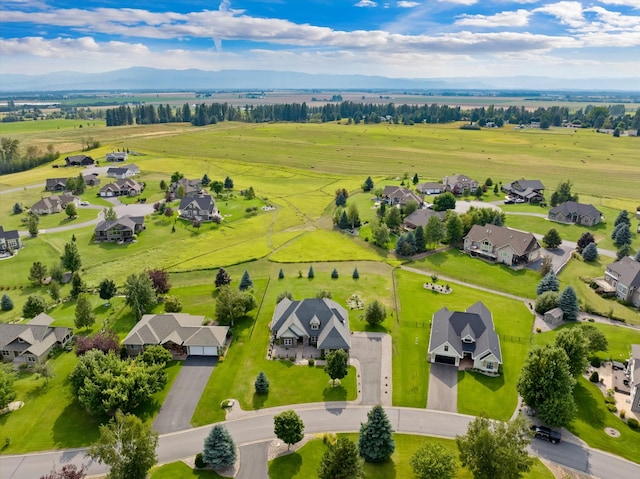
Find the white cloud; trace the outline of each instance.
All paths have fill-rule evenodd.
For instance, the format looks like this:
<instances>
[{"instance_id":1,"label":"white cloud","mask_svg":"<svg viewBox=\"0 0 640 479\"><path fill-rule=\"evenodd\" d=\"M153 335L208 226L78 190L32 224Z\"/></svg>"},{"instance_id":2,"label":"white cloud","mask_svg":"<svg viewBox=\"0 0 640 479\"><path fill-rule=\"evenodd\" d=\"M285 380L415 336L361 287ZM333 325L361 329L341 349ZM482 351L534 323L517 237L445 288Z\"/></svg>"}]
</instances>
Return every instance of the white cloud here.
<instances>
[{"instance_id":1,"label":"white cloud","mask_svg":"<svg viewBox=\"0 0 640 479\"><path fill-rule=\"evenodd\" d=\"M504 27L508 26L513 27L521 27L527 25L532 12L522 9L516 11L496 13L496 14L490 16L480 15L462 15L460 19L456 20L455 24L466 26L493 27Z\"/></svg>"},{"instance_id":2,"label":"white cloud","mask_svg":"<svg viewBox=\"0 0 640 479\"><path fill-rule=\"evenodd\" d=\"M402 8L413 8L420 5L420 3L419 2L411 1L398 1L397 3L397 7Z\"/></svg>"},{"instance_id":3,"label":"white cloud","mask_svg":"<svg viewBox=\"0 0 640 479\"><path fill-rule=\"evenodd\" d=\"M25 37L18 39L0 39L0 51L7 56L27 54L31 56L40 57L69 58L77 57L87 59L96 59L105 54L130 55L148 54L149 50L145 45L138 43L129 43L114 41L97 43L92 37L46 39L41 37Z\"/></svg>"},{"instance_id":4,"label":"white cloud","mask_svg":"<svg viewBox=\"0 0 640 479\"><path fill-rule=\"evenodd\" d=\"M536 12L546 13L559 19L561 23L574 27L579 27L584 25L586 21L583 15L583 8L582 3L574 1L562 1L557 3L545 5L534 10Z\"/></svg>"},{"instance_id":5,"label":"white cloud","mask_svg":"<svg viewBox=\"0 0 640 479\"><path fill-rule=\"evenodd\" d=\"M628 6L636 9L640 9L640 0L597 0L601 3L612 5Z\"/></svg>"},{"instance_id":6,"label":"white cloud","mask_svg":"<svg viewBox=\"0 0 640 479\"><path fill-rule=\"evenodd\" d=\"M354 6L359 7L377 7L377 3L371 0L360 0L359 2L354 5Z\"/></svg>"},{"instance_id":7,"label":"white cloud","mask_svg":"<svg viewBox=\"0 0 640 479\"><path fill-rule=\"evenodd\" d=\"M441 3L451 3L463 5L467 5L468 6L476 4L479 0L437 0Z\"/></svg>"}]
</instances>

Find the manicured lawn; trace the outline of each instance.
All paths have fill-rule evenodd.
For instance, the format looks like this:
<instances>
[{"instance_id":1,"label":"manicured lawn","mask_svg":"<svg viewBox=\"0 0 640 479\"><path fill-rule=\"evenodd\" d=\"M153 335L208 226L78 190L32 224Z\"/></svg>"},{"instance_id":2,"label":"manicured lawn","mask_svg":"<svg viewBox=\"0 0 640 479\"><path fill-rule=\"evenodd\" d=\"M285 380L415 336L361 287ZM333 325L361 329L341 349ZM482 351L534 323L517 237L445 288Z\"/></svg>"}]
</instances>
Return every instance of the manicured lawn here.
<instances>
[{"instance_id":1,"label":"manicured lawn","mask_svg":"<svg viewBox=\"0 0 640 479\"><path fill-rule=\"evenodd\" d=\"M533 317L527 307L519 301L452 284L452 293L447 295L425 290L423 285L430 277L399 270L396 277L400 304L400 322L393 331L394 356L393 369L393 405L426 408L428 392L429 364L426 360L430 333L430 322L433 314L444 306L452 310L463 310L481 300L492 313L496 330L499 336L503 358L503 374L495 379L474 373L460 372L458 388L458 412L468 414L484 413L493 418L505 420L510 418L516 406L517 398L515 383L529 348Z\"/></svg>"},{"instance_id":2,"label":"manicured lawn","mask_svg":"<svg viewBox=\"0 0 640 479\"><path fill-rule=\"evenodd\" d=\"M419 447L427 443L440 445L457 454L458 450L454 440L430 437L399 434L394 434L396 449L389 462L378 464L364 463L364 477L380 479L390 479L415 477L409 463L411 457ZM327 448L322 439L315 439L310 441L297 451L270 461L269 466L269 479L299 479L316 477L318 468L322 458ZM521 477L527 479L553 479L553 474L536 458L530 471ZM456 477L462 479L472 478L471 472L464 468L460 468ZM359 434L340 434L357 443Z\"/></svg>"},{"instance_id":3,"label":"manicured lawn","mask_svg":"<svg viewBox=\"0 0 640 479\"><path fill-rule=\"evenodd\" d=\"M525 269L515 270L504 265L492 264L476 258L472 258L458 250L451 250L445 252L432 255L421 260L409 263L409 266L478 285L491 289L508 293L523 297L535 298L536 285L540 280L539 274L531 270Z\"/></svg>"},{"instance_id":4,"label":"manicured lawn","mask_svg":"<svg viewBox=\"0 0 640 479\"><path fill-rule=\"evenodd\" d=\"M617 416L606 409L602 392L593 384L581 377L574 391L574 396L578 409L577 417L573 420L568 429L585 441L589 446L618 455L635 462L640 462L638 454L640 450L640 431L635 431L631 429ZM612 427L620 432L620 437L614 438L604 432L605 427Z\"/></svg>"},{"instance_id":5,"label":"manicured lawn","mask_svg":"<svg viewBox=\"0 0 640 479\"><path fill-rule=\"evenodd\" d=\"M225 479L224 477L211 470L195 470L180 461L163 465L152 469L150 479L174 479L181 478L218 479Z\"/></svg>"}]
</instances>

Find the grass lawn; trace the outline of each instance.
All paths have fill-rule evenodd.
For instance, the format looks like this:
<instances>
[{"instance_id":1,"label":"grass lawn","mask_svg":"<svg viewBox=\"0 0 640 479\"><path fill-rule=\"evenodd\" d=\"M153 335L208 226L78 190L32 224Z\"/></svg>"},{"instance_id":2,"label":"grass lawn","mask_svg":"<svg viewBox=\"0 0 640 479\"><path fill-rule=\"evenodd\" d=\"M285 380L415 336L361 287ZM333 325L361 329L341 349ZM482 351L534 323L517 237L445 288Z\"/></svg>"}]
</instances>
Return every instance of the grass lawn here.
<instances>
[{"instance_id":1,"label":"grass lawn","mask_svg":"<svg viewBox=\"0 0 640 479\"><path fill-rule=\"evenodd\" d=\"M537 284L540 280L539 274L531 270L525 269L516 270L500 264L491 264L476 258L472 258L458 250L450 250L445 252L432 255L425 258L408 264L411 267L453 278L495 290L529 298L535 298L535 292Z\"/></svg>"},{"instance_id":2,"label":"grass lawn","mask_svg":"<svg viewBox=\"0 0 640 479\"><path fill-rule=\"evenodd\" d=\"M224 477L211 470L195 470L180 461L179 462L175 462L156 467L151 470L150 479L174 479L181 478L216 479L225 479Z\"/></svg>"},{"instance_id":3,"label":"grass lawn","mask_svg":"<svg viewBox=\"0 0 640 479\"><path fill-rule=\"evenodd\" d=\"M460 372L458 388L458 412L477 415L482 412L492 418L504 420L510 418L517 404L517 395L515 383L529 348L532 325L532 315L525 305L518 301L465 287L453 285L451 294L446 295L426 290L422 286L428 277L397 269L397 285L400 302L400 321L393 333L394 356L393 367L393 405L426 408L428 389L429 365L426 360L430 333L430 323L432 315L444 306L453 310L463 310L480 300L492 311L496 330L500 338L503 361L503 376L492 378L474 373Z\"/></svg>"},{"instance_id":4,"label":"grass lawn","mask_svg":"<svg viewBox=\"0 0 640 479\"><path fill-rule=\"evenodd\" d=\"M581 377L574 390L574 396L578 409L577 417L571 423L568 428L573 433L577 435L591 447L603 450L623 457L634 462L640 462L638 454L640 450L640 431L635 431L631 429L617 416L606 409L602 392L593 384ZM618 430L621 435L617 438L613 438L604 432L604 427L611 427Z\"/></svg>"},{"instance_id":5,"label":"grass lawn","mask_svg":"<svg viewBox=\"0 0 640 479\"><path fill-rule=\"evenodd\" d=\"M584 311L591 311L596 314L604 316L610 316L621 319L630 324L640 325L640 313L632 307L625 306L617 301L613 298L604 298L598 295L589 285L591 278L599 277L603 277L606 265L614 261L614 258L601 256L595 261L590 263L577 259L572 259L558 276L561 284L561 288L570 285L574 288Z\"/></svg>"},{"instance_id":6,"label":"grass lawn","mask_svg":"<svg viewBox=\"0 0 640 479\"><path fill-rule=\"evenodd\" d=\"M430 437L399 434L394 434L396 449L389 462L378 464L364 463L364 477L380 479L389 479L414 477L412 468L409 463L411 457L419 447L427 443L440 445L457 454L458 450L454 440ZM318 468L322 458L327 448L322 439L317 438L310 441L297 451L270 461L269 466L269 479L298 479L316 477ZM535 457L532 469L521 477L527 479L553 479L553 474ZM470 472L465 468L461 468L458 462L459 471L456 477L460 479L473 478ZM359 434L340 434L357 443Z\"/></svg>"}]
</instances>

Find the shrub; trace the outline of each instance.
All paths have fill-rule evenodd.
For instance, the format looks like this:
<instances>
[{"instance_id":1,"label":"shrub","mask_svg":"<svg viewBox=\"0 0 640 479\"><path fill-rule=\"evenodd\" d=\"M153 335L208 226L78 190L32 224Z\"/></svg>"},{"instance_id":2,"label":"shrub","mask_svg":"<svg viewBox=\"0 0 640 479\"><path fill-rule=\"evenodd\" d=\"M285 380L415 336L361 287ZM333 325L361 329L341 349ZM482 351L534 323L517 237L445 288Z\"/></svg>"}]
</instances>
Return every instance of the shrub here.
<instances>
[{"instance_id":1,"label":"shrub","mask_svg":"<svg viewBox=\"0 0 640 479\"><path fill-rule=\"evenodd\" d=\"M598 368L601 366L601 362L600 358L596 357L592 357L590 360L590 363L592 367Z\"/></svg>"},{"instance_id":2,"label":"shrub","mask_svg":"<svg viewBox=\"0 0 640 479\"><path fill-rule=\"evenodd\" d=\"M630 428L634 430L639 430L640 428L640 424L637 419L631 417L627 419L627 423Z\"/></svg>"},{"instance_id":3,"label":"shrub","mask_svg":"<svg viewBox=\"0 0 640 479\"><path fill-rule=\"evenodd\" d=\"M541 329L540 327L536 327L536 331L537 333L541 333Z\"/></svg>"},{"instance_id":4,"label":"shrub","mask_svg":"<svg viewBox=\"0 0 640 479\"><path fill-rule=\"evenodd\" d=\"M331 274L331 278L334 279L338 279L339 275L339 274L336 268L334 268Z\"/></svg>"},{"instance_id":5,"label":"shrub","mask_svg":"<svg viewBox=\"0 0 640 479\"><path fill-rule=\"evenodd\" d=\"M619 413L620 418L623 419L624 419L626 415L626 411L624 410L620 410Z\"/></svg>"},{"instance_id":6,"label":"shrub","mask_svg":"<svg viewBox=\"0 0 640 479\"><path fill-rule=\"evenodd\" d=\"M617 412L617 406L616 408L615 404L606 404L606 406L609 411L613 413Z\"/></svg>"},{"instance_id":7,"label":"shrub","mask_svg":"<svg viewBox=\"0 0 640 479\"><path fill-rule=\"evenodd\" d=\"M591 375L589 379L590 381L594 383L598 383L599 381L599 375L597 371L594 371Z\"/></svg>"},{"instance_id":8,"label":"shrub","mask_svg":"<svg viewBox=\"0 0 640 479\"><path fill-rule=\"evenodd\" d=\"M314 367L315 365L315 360L312 358L311 357L308 361L308 366L310 367Z\"/></svg>"},{"instance_id":9,"label":"shrub","mask_svg":"<svg viewBox=\"0 0 640 479\"><path fill-rule=\"evenodd\" d=\"M196 454L195 461L195 466L198 468L202 468L206 467L206 463L204 461L202 452L200 452Z\"/></svg>"}]
</instances>

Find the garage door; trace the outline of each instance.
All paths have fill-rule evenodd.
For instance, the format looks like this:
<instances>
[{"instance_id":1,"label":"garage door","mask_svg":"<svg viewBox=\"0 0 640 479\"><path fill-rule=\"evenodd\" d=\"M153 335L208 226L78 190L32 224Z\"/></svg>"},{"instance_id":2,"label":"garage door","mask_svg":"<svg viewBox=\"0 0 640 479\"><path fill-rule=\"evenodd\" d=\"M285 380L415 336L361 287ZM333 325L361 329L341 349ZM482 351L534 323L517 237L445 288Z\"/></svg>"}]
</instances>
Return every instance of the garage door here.
<instances>
[{"instance_id":1,"label":"garage door","mask_svg":"<svg viewBox=\"0 0 640 479\"><path fill-rule=\"evenodd\" d=\"M452 357L440 355L436 355L435 358L435 362L441 364L455 365L455 357Z\"/></svg>"},{"instance_id":2,"label":"garage door","mask_svg":"<svg viewBox=\"0 0 640 479\"><path fill-rule=\"evenodd\" d=\"M217 356L218 354L218 348L216 347L204 347L204 355L209 356Z\"/></svg>"},{"instance_id":3,"label":"garage door","mask_svg":"<svg viewBox=\"0 0 640 479\"><path fill-rule=\"evenodd\" d=\"M190 346L189 349L189 354L197 356L218 356L218 347Z\"/></svg>"}]
</instances>

